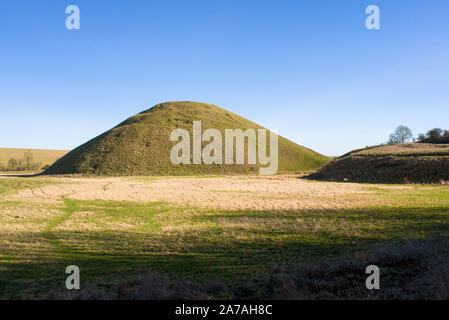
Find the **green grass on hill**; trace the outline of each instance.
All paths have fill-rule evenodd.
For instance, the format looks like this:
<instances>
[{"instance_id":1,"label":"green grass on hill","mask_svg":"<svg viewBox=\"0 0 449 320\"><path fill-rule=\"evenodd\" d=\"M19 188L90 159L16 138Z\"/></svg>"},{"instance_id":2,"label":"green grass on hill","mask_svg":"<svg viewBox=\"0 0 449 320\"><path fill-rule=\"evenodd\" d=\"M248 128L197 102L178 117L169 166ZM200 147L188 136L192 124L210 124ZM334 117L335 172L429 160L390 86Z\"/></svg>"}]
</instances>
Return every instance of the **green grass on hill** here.
<instances>
[{"instance_id":1,"label":"green grass on hill","mask_svg":"<svg viewBox=\"0 0 449 320\"><path fill-rule=\"evenodd\" d=\"M312 174L310 178L334 181L346 181L380 183L447 183L449 180L449 145L441 144L434 144L412 143L411 144L391 145L381 146L355 150L331 162L316 173Z\"/></svg>"},{"instance_id":2,"label":"green grass on hill","mask_svg":"<svg viewBox=\"0 0 449 320\"><path fill-rule=\"evenodd\" d=\"M166 102L158 105L132 117L110 130L82 145L66 155L47 170L45 174L74 174L113 175L119 176L126 175L199 175L222 174L253 174L258 173L259 164L255 165L207 165L203 164L173 165L170 160L170 150L176 142L170 142L170 133L179 127L188 130L192 139L192 131L193 121L202 121L202 131L211 128L219 129L224 137L224 129L258 129L262 127L238 115L214 105L194 102ZM296 144L280 136L279 141L279 172L289 172L313 170L327 162L328 158L311 150ZM247 159L247 150L245 150L245 159ZM203 141L203 146L209 144Z\"/></svg>"}]
</instances>

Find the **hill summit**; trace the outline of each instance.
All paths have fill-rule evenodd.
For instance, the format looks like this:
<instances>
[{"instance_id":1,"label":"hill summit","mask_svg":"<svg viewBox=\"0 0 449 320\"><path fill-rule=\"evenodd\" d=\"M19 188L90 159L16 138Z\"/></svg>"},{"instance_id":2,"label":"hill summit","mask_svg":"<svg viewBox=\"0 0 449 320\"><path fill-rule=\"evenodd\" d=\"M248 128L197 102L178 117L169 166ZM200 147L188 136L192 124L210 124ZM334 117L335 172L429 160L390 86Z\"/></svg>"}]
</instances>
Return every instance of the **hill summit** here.
<instances>
[{"instance_id":1,"label":"hill summit","mask_svg":"<svg viewBox=\"0 0 449 320\"><path fill-rule=\"evenodd\" d=\"M77 174L100 175L190 175L213 174L256 174L261 166L259 163L253 164L203 164L173 164L170 159L170 151L177 142L170 141L170 135L176 129L185 129L192 135L194 121L201 121L202 130L210 129L218 129L225 137L225 129L263 129L262 127L238 115L212 104L184 101L161 103L128 119L106 132L78 147L64 156L47 169L43 174ZM314 151L296 144L279 136L278 145L279 162L278 172L293 172L317 169L329 160L328 158ZM247 148L245 148L245 160L247 157Z\"/></svg>"}]
</instances>

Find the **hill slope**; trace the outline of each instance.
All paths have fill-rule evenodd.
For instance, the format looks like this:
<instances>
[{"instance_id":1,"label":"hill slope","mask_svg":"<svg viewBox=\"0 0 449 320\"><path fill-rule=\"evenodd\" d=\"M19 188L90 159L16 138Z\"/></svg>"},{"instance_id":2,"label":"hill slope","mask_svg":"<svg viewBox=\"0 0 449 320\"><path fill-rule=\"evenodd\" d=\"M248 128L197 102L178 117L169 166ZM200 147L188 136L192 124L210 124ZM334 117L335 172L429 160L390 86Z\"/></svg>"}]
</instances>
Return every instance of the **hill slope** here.
<instances>
[{"instance_id":1,"label":"hill slope","mask_svg":"<svg viewBox=\"0 0 449 320\"><path fill-rule=\"evenodd\" d=\"M443 181L449 181L449 144L437 144L410 143L412 144L392 145L375 147L353 151L337 159L310 176L309 178L335 181L373 182L376 183L439 183Z\"/></svg>"},{"instance_id":2,"label":"hill slope","mask_svg":"<svg viewBox=\"0 0 449 320\"><path fill-rule=\"evenodd\" d=\"M0 148L0 164L7 165L9 160L12 158L16 159L20 159L24 158L25 152L30 151L33 156L33 161L40 163L43 165L50 165L70 151L64 150L59 150L37 149L33 149L11 148Z\"/></svg>"},{"instance_id":3,"label":"hill slope","mask_svg":"<svg viewBox=\"0 0 449 320\"><path fill-rule=\"evenodd\" d=\"M170 150L176 143L169 140L171 132L179 127L188 130L192 138L192 127L193 121L202 121L202 131L211 128L217 129L224 135L224 129L240 129L244 130L248 128L258 129L260 126L238 115L214 105L194 102L167 102L155 106L128 119L112 129L80 146L69 153L46 170L44 174L82 174L105 175L171 175L257 173L260 165L206 165L202 164L178 165L173 165L170 160ZM279 172L290 172L316 169L329 159L311 150L298 145L284 138L279 137Z\"/></svg>"}]
</instances>

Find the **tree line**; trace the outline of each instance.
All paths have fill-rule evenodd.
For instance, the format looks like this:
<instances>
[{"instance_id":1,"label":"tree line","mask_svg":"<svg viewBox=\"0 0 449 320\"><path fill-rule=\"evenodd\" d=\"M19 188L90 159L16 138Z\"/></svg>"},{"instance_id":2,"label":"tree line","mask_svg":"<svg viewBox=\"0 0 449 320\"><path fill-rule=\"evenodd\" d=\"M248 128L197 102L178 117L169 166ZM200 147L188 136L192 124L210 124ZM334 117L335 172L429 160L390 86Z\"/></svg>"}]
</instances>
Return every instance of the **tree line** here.
<instances>
[{"instance_id":1,"label":"tree line","mask_svg":"<svg viewBox=\"0 0 449 320\"><path fill-rule=\"evenodd\" d=\"M20 159L12 158L10 158L7 164L7 165L0 163L0 171L26 171L37 170L42 169L42 170L46 169L49 165L42 166L42 162L34 162L34 157L30 150L29 150L24 153L24 157Z\"/></svg>"},{"instance_id":2,"label":"tree line","mask_svg":"<svg viewBox=\"0 0 449 320\"><path fill-rule=\"evenodd\" d=\"M390 144L399 144L412 142L442 144L449 143L449 130L444 130L440 128L434 128L430 130L423 134L420 134L415 138L410 128L400 125L402 126L397 127L395 131L391 134L387 143Z\"/></svg>"},{"instance_id":3,"label":"tree line","mask_svg":"<svg viewBox=\"0 0 449 320\"><path fill-rule=\"evenodd\" d=\"M439 128L435 128L430 130L425 134L419 134L417 140L418 142L427 143L449 143L449 130L444 130Z\"/></svg>"}]
</instances>

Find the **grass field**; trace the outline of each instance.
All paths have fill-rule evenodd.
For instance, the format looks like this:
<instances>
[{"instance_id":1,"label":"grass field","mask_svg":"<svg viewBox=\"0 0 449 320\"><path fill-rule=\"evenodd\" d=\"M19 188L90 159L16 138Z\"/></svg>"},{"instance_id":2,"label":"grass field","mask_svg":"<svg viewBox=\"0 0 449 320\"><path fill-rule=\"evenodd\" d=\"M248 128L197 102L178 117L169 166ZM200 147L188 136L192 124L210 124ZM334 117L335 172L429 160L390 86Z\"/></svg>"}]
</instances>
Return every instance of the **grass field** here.
<instances>
[{"instance_id":1,"label":"grass field","mask_svg":"<svg viewBox=\"0 0 449 320\"><path fill-rule=\"evenodd\" d=\"M63 150L58 150L36 149L31 149L9 148L0 148L0 164L6 166L10 158L20 159L24 158L24 153L29 150L30 150L34 158L34 162L39 162L43 166L48 164L49 165L53 164L56 160L65 155L69 151Z\"/></svg>"},{"instance_id":2,"label":"grass field","mask_svg":"<svg viewBox=\"0 0 449 320\"><path fill-rule=\"evenodd\" d=\"M256 177L150 178L0 178L0 298L68 297L65 288L65 267L73 264L80 267L82 289L76 296L83 298L367 298L374 294L364 289L364 268L369 264L378 263L382 271L382 285L401 298L410 294L404 283L421 279L420 272L426 272L436 265L447 271L448 260L423 266L428 257L447 258L447 245L441 248L449 234L449 189L443 186L377 185L311 182L292 176L278 176L267 178ZM436 288L425 297L444 297L446 288ZM440 283L447 272L439 272L430 283Z\"/></svg>"}]
</instances>

